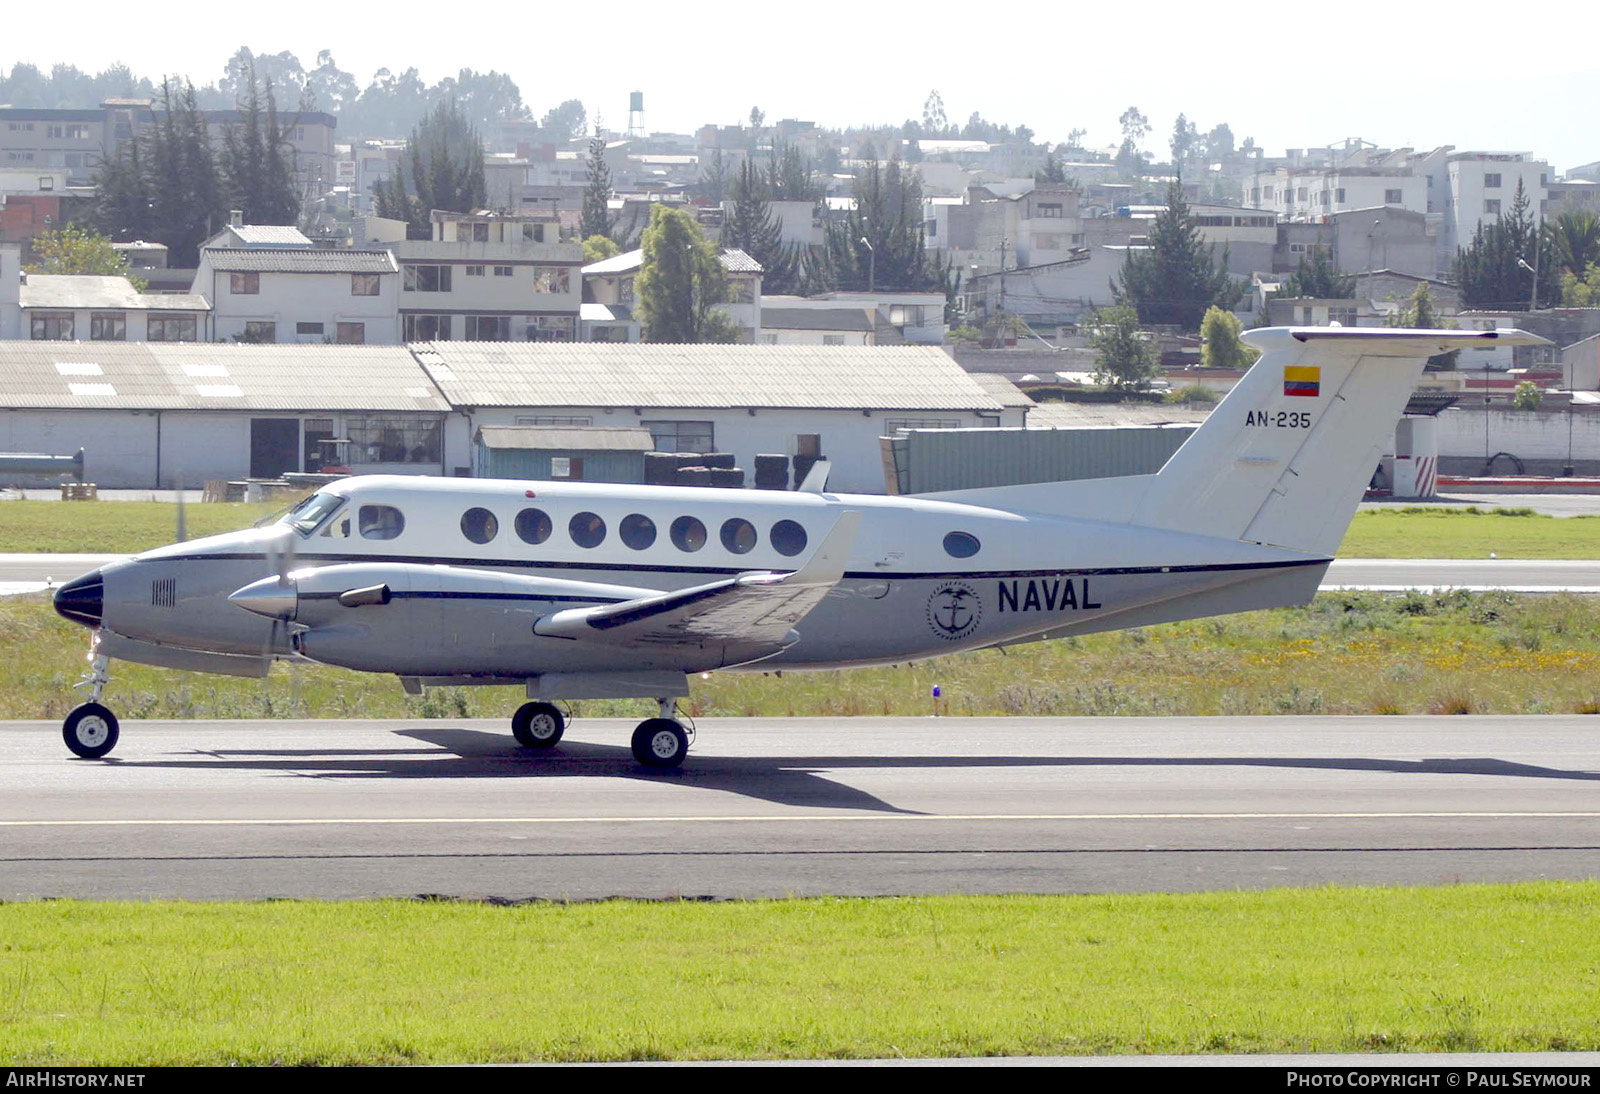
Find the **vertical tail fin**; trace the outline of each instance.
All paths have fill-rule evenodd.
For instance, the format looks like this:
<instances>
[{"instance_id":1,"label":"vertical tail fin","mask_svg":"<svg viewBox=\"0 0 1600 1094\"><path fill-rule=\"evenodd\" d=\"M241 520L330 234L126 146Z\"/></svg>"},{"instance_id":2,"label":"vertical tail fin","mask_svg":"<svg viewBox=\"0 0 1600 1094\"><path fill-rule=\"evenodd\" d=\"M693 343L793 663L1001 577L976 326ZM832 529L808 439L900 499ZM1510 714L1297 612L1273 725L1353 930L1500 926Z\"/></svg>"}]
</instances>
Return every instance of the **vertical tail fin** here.
<instances>
[{"instance_id":1,"label":"vertical tail fin","mask_svg":"<svg viewBox=\"0 0 1600 1094\"><path fill-rule=\"evenodd\" d=\"M1154 478L1132 514L1131 523L1267 544L1328 555L1336 552L1366 486L1429 356L1457 347L1541 343L1545 340L1519 331L1458 332L1376 328L1279 328L1246 333L1245 339L1263 351L1261 358Z\"/></svg>"},{"instance_id":2,"label":"vertical tail fin","mask_svg":"<svg viewBox=\"0 0 1600 1094\"><path fill-rule=\"evenodd\" d=\"M943 493L939 497L1001 508L1122 523L1266 544L1326 556L1334 554L1428 357L1456 348L1548 344L1545 339L1516 329L1476 332L1375 328L1270 328L1245 333L1245 340L1263 351L1260 359L1157 474Z\"/></svg>"}]
</instances>

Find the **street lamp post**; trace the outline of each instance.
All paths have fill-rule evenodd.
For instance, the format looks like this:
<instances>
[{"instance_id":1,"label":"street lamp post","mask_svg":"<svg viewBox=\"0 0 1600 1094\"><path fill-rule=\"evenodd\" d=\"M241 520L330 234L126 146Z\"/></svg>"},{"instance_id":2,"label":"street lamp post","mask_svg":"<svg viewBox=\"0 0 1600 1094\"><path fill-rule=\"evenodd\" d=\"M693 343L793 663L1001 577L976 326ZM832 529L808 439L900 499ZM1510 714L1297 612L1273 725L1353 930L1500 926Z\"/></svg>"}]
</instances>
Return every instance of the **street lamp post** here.
<instances>
[{"instance_id":1,"label":"street lamp post","mask_svg":"<svg viewBox=\"0 0 1600 1094\"><path fill-rule=\"evenodd\" d=\"M869 293L875 293L875 250L872 245L866 237L862 236L859 241L869 250Z\"/></svg>"}]
</instances>

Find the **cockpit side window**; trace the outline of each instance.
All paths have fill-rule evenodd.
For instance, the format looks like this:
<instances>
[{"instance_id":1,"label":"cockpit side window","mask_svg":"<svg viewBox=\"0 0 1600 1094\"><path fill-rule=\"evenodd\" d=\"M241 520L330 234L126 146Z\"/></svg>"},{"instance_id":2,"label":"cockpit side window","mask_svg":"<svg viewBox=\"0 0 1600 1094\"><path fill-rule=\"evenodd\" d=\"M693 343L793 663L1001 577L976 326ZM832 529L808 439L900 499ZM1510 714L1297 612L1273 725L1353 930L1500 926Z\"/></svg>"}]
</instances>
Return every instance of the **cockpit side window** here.
<instances>
[{"instance_id":1,"label":"cockpit side window","mask_svg":"<svg viewBox=\"0 0 1600 1094\"><path fill-rule=\"evenodd\" d=\"M405 520L400 510L394 507L385 505L365 504L359 508L359 528L363 538L378 540L389 540L397 538L404 530Z\"/></svg>"},{"instance_id":2,"label":"cockpit side window","mask_svg":"<svg viewBox=\"0 0 1600 1094\"><path fill-rule=\"evenodd\" d=\"M311 495L303 500L281 518L281 522L289 525L303 536L309 536L322 524L324 520L345 503L345 498L336 494L319 492Z\"/></svg>"}]
</instances>

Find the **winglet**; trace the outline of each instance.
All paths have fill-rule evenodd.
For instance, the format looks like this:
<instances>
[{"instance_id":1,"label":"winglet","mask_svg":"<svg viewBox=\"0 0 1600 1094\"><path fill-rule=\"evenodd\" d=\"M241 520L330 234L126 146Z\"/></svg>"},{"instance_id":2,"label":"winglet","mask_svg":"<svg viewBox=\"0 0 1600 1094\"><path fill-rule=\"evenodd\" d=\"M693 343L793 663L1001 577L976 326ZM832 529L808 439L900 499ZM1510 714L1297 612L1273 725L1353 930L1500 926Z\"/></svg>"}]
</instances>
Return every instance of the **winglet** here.
<instances>
[{"instance_id":1,"label":"winglet","mask_svg":"<svg viewBox=\"0 0 1600 1094\"><path fill-rule=\"evenodd\" d=\"M846 510L840 516L825 538L802 567L784 578L783 585L835 584L842 578L860 525L862 514L856 510Z\"/></svg>"},{"instance_id":2,"label":"winglet","mask_svg":"<svg viewBox=\"0 0 1600 1094\"><path fill-rule=\"evenodd\" d=\"M820 458L810 469L796 491L801 492L819 494L824 491L831 467L830 461Z\"/></svg>"}]
</instances>

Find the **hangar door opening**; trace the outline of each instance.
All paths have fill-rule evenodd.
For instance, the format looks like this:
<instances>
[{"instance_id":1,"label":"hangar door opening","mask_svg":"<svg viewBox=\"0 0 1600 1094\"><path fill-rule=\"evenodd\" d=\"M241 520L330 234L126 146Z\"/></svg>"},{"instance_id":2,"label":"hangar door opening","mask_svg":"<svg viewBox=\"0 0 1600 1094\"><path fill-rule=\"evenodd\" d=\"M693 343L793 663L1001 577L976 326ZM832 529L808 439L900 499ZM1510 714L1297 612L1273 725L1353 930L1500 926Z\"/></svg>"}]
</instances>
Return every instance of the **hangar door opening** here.
<instances>
[{"instance_id":1,"label":"hangar door opening","mask_svg":"<svg viewBox=\"0 0 1600 1094\"><path fill-rule=\"evenodd\" d=\"M279 419L263 418L251 420L251 444L250 477L260 479L275 479L287 472L299 470L299 419Z\"/></svg>"}]
</instances>

